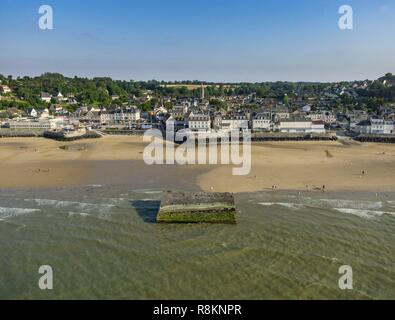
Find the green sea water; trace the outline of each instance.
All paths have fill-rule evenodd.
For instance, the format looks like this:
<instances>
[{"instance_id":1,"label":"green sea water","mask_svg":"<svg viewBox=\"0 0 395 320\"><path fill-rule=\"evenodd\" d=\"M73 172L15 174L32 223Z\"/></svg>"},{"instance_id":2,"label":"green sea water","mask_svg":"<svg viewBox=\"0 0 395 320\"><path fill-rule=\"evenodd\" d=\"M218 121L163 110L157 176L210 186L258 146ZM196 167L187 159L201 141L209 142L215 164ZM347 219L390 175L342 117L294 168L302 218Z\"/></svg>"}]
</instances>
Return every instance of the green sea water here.
<instances>
[{"instance_id":1,"label":"green sea water","mask_svg":"<svg viewBox=\"0 0 395 320\"><path fill-rule=\"evenodd\" d=\"M338 194L282 192L278 193L267 192L236 195L238 225L163 225L154 223L161 193L160 189L138 189L132 186L102 186L98 185L75 189L60 189L37 191L1 191L0 196L0 299L395 299L395 194ZM40 290L38 283L40 276L38 270L41 265L50 265L53 269L53 290ZM341 290L337 284L341 275L337 272L343 264L353 268L353 290ZM184 188L194 190L191 185Z\"/></svg>"}]
</instances>

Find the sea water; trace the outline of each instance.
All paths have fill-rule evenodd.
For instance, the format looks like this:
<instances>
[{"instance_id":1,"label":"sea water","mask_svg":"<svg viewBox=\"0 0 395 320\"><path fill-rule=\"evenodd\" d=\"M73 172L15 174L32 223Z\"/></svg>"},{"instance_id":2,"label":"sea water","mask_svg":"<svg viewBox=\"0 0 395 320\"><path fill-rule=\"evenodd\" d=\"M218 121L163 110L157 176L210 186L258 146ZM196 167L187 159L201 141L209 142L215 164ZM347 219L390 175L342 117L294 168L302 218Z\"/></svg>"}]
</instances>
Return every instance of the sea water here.
<instances>
[{"instance_id":1,"label":"sea water","mask_svg":"<svg viewBox=\"0 0 395 320\"><path fill-rule=\"evenodd\" d=\"M395 194L370 194L303 192L261 192L236 195L238 225L209 225L205 224L173 225L156 224L155 220L162 189L138 189L131 186L111 186L91 185L83 188L34 191L1 191L0 196L0 299L283 299L395 299ZM41 290L38 285L39 269L44 264L53 268L53 290ZM353 290L340 290L338 283L340 277L339 268L347 264L353 268Z\"/></svg>"}]
</instances>

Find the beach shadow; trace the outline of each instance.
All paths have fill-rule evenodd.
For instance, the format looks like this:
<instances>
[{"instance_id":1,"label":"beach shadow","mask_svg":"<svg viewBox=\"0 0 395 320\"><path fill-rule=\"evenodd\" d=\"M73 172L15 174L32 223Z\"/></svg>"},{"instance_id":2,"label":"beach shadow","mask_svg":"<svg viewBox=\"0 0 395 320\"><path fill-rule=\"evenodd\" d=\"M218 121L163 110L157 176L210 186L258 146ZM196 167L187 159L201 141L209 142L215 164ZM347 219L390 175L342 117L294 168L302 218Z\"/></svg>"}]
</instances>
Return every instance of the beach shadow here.
<instances>
[{"instance_id":1,"label":"beach shadow","mask_svg":"<svg viewBox=\"0 0 395 320\"><path fill-rule=\"evenodd\" d=\"M157 216L160 206L160 201L154 200L132 200L134 201L130 201L131 205L135 208L138 214L143 220L144 222L149 223L156 223L156 220Z\"/></svg>"}]
</instances>

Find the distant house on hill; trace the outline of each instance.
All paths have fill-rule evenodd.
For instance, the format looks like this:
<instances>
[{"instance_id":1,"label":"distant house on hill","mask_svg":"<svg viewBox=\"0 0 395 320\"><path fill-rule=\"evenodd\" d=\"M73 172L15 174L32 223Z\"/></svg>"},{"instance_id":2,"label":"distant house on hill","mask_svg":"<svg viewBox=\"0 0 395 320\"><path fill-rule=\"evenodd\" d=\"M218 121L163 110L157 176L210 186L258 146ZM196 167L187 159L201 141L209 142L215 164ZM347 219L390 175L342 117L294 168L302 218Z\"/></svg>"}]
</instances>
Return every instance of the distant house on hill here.
<instances>
[{"instance_id":1,"label":"distant house on hill","mask_svg":"<svg viewBox=\"0 0 395 320\"><path fill-rule=\"evenodd\" d=\"M52 98L50 94L46 92L42 92L41 95L41 100L45 102L49 102L48 103L50 102Z\"/></svg>"},{"instance_id":2,"label":"distant house on hill","mask_svg":"<svg viewBox=\"0 0 395 320\"><path fill-rule=\"evenodd\" d=\"M49 109L50 112L57 115L63 115L67 114L67 111L60 105L51 105Z\"/></svg>"},{"instance_id":3,"label":"distant house on hill","mask_svg":"<svg viewBox=\"0 0 395 320\"><path fill-rule=\"evenodd\" d=\"M42 119L48 119L50 116L49 110L46 108L42 110L40 110L40 114L39 118Z\"/></svg>"},{"instance_id":4,"label":"distant house on hill","mask_svg":"<svg viewBox=\"0 0 395 320\"><path fill-rule=\"evenodd\" d=\"M66 95L66 97L65 101L69 102L68 103L68 104L73 105L77 104L78 103L76 99L74 94L72 93L70 93Z\"/></svg>"},{"instance_id":5,"label":"distant house on hill","mask_svg":"<svg viewBox=\"0 0 395 320\"><path fill-rule=\"evenodd\" d=\"M4 94L10 93L13 91L6 85L1 85L0 88L0 92Z\"/></svg>"},{"instance_id":6,"label":"distant house on hill","mask_svg":"<svg viewBox=\"0 0 395 320\"><path fill-rule=\"evenodd\" d=\"M13 118L20 117L22 115L22 111L14 107L12 107L7 109L7 114L9 118Z\"/></svg>"},{"instance_id":7,"label":"distant house on hill","mask_svg":"<svg viewBox=\"0 0 395 320\"><path fill-rule=\"evenodd\" d=\"M28 117L36 118L38 115L37 111L33 108L28 108L26 111Z\"/></svg>"},{"instance_id":8,"label":"distant house on hill","mask_svg":"<svg viewBox=\"0 0 395 320\"><path fill-rule=\"evenodd\" d=\"M59 91L55 96L54 94L54 98L59 102L65 101L69 100L67 98L63 96L63 94Z\"/></svg>"}]
</instances>

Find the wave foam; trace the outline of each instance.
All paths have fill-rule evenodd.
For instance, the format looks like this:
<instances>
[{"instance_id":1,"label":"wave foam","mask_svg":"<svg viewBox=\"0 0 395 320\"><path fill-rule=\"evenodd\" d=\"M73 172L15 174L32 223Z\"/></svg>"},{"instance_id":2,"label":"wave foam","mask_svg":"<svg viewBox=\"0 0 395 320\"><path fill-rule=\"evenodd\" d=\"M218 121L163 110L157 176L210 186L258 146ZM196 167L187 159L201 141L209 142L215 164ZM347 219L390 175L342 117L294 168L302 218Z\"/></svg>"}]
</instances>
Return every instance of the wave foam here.
<instances>
[{"instance_id":1,"label":"wave foam","mask_svg":"<svg viewBox=\"0 0 395 320\"><path fill-rule=\"evenodd\" d=\"M68 212L69 216L74 216L78 215L83 217L87 217L91 215L89 213L79 212Z\"/></svg>"},{"instance_id":2,"label":"wave foam","mask_svg":"<svg viewBox=\"0 0 395 320\"><path fill-rule=\"evenodd\" d=\"M88 212L96 212L105 213L112 208L116 206L112 204L96 204L80 202L72 201L66 201L47 199L25 199L25 201L31 201L35 202L38 206L43 207L50 207L62 209L63 208L72 208L77 211Z\"/></svg>"},{"instance_id":3,"label":"wave foam","mask_svg":"<svg viewBox=\"0 0 395 320\"><path fill-rule=\"evenodd\" d=\"M40 209L24 208L14 208L0 207L0 216L1 220L27 214L35 212L40 211Z\"/></svg>"},{"instance_id":4,"label":"wave foam","mask_svg":"<svg viewBox=\"0 0 395 320\"><path fill-rule=\"evenodd\" d=\"M265 206L280 206L293 210L297 210L302 208L305 206L302 204L294 203L276 202L261 202L260 205Z\"/></svg>"},{"instance_id":5,"label":"wave foam","mask_svg":"<svg viewBox=\"0 0 395 320\"><path fill-rule=\"evenodd\" d=\"M381 216L385 214L392 214L391 212L379 211L369 210L365 210L349 208L333 208L336 210L342 213L350 214L358 216L363 218L370 219L374 219Z\"/></svg>"},{"instance_id":6,"label":"wave foam","mask_svg":"<svg viewBox=\"0 0 395 320\"><path fill-rule=\"evenodd\" d=\"M364 210L368 210L381 209L383 206L383 202L379 201L368 201L354 200L334 199L320 199L319 201L324 203L332 207L339 208L343 208L347 209L348 208Z\"/></svg>"},{"instance_id":7,"label":"wave foam","mask_svg":"<svg viewBox=\"0 0 395 320\"><path fill-rule=\"evenodd\" d=\"M163 192L161 191L149 189L137 189L139 190L134 190L135 193L151 194L159 194Z\"/></svg>"}]
</instances>

